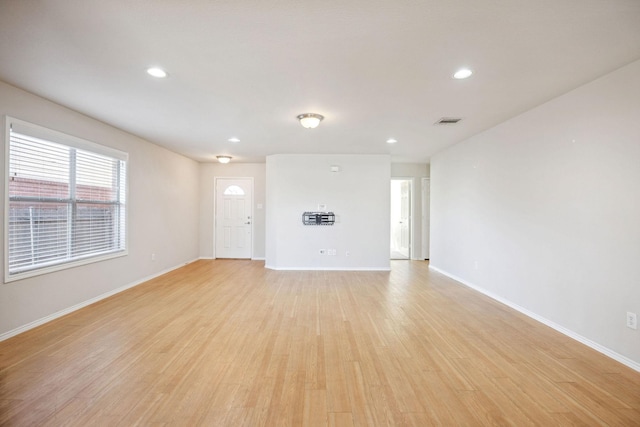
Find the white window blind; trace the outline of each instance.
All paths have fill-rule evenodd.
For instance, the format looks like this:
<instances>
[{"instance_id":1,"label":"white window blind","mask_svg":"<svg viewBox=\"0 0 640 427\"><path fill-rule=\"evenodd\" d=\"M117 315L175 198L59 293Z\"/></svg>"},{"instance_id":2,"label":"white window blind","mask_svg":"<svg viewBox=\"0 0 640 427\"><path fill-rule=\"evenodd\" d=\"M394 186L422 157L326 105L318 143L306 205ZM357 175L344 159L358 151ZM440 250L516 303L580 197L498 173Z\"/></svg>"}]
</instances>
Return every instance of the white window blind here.
<instances>
[{"instance_id":1,"label":"white window blind","mask_svg":"<svg viewBox=\"0 0 640 427\"><path fill-rule=\"evenodd\" d=\"M126 251L126 153L113 158L113 150L52 131L33 125L27 126L23 123L8 123L9 131L7 221L7 278L26 276L43 269L47 271L78 262L120 253Z\"/></svg>"}]
</instances>

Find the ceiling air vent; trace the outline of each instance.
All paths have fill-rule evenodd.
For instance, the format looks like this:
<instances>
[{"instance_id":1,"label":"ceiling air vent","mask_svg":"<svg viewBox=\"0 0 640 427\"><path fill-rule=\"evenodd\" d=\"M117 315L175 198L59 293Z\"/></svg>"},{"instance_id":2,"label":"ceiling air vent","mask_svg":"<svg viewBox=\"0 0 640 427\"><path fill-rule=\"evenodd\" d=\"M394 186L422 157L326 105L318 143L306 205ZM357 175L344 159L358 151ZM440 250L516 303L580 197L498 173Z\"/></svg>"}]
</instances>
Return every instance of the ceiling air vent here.
<instances>
[{"instance_id":1,"label":"ceiling air vent","mask_svg":"<svg viewBox=\"0 0 640 427\"><path fill-rule=\"evenodd\" d=\"M455 124L462 120L462 118L444 117L440 119L434 124L438 125L442 125Z\"/></svg>"}]
</instances>

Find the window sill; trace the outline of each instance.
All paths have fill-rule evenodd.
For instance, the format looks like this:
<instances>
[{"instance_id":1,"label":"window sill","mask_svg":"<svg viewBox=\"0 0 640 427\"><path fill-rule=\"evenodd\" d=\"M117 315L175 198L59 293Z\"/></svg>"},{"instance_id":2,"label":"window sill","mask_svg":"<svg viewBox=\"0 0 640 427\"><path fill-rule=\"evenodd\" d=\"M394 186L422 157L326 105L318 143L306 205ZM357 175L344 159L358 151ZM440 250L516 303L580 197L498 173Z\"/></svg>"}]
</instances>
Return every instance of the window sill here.
<instances>
[{"instance_id":1,"label":"window sill","mask_svg":"<svg viewBox=\"0 0 640 427\"><path fill-rule=\"evenodd\" d=\"M119 251L102 255L88 257L86 258L59 264L49 266L12 274L9 274L8 270L5 265L5 274L4 283L8 283L55 272L84 265L90 264L116 258L126 256L128 255L128 250L122 250L124 251Z\"/></svg>"}]
</instances>

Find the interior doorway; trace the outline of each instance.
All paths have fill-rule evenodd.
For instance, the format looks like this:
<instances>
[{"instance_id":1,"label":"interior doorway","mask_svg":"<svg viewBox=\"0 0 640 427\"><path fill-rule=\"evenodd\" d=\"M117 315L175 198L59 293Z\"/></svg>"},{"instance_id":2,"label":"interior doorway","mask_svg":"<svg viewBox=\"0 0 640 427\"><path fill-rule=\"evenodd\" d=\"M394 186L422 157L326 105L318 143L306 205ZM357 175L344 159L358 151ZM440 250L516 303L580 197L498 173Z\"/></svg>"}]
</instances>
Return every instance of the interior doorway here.
<instances>
[{"instance_id":1,"label":"interior doorway","mask_svg":"<svg viewBox=\"0 0 640 427\"><path fill-rule=\"evenodd\" d=\"M390 207L391 211L390 217L391 221L390 228L390 259L401 259L408 260L411 256L411 218L410 214L411 208L411 201L412 179L392 178L390 195L391 205Z\"/></svg>"},{"instance_id":2,"label":"interior doorway","mask_svg":"<svg viewBox=\"0 0 640 427\"><path fill-rule=\"evenodd\" d=\"M252 210L253 178L216 178L215 217L215 258L231 258L250 259L252 255Z\"/></svg>"}]
</instances>

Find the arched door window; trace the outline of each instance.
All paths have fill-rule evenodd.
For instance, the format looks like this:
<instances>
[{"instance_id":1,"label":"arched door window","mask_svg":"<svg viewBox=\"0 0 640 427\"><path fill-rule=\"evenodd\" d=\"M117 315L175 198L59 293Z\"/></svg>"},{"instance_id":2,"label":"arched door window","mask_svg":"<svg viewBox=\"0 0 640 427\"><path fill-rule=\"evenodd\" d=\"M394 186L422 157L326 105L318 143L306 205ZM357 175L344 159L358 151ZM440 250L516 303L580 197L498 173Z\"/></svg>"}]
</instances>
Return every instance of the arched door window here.
<instances>
[{"instance_id":1,"label":"arched door window","mask_svg":"<svg viewBox=\"0 0 640 427\"><path fill-rule=\"evenodd\" d=\"M224 195L245 195L245 194L244 190L240 187L236 185L229 185L224 191Z\"/></svg>"}]
</instances>

